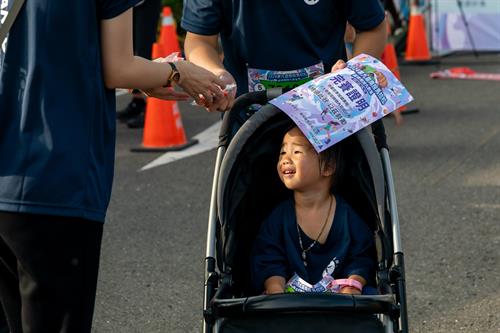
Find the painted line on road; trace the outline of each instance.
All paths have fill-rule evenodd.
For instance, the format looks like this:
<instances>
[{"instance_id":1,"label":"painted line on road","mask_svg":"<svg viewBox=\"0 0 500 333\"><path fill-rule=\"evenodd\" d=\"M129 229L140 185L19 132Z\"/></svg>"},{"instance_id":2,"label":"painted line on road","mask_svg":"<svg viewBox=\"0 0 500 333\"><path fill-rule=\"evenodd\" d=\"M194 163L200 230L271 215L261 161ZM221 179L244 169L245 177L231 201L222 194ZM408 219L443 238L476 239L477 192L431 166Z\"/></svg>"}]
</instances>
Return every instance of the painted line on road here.
<instances>
[{"instance_id":1,"label":"painted line on road","mask_svg":"<svg viewBox=\"0 0 500 333\"><path fill-rule=\"evenodd\" d=\"M198 143L184 150L180 151L176 151L168 152L159 157L151 162L140 169L140 171L144 171L150 169L176 161L185 158L199 154L210 150L216 148L218 141L218 136L221 124L221 121L218 121L205 130L194 137L193 139L197 139Z\"/></svg>"}]
</instances>

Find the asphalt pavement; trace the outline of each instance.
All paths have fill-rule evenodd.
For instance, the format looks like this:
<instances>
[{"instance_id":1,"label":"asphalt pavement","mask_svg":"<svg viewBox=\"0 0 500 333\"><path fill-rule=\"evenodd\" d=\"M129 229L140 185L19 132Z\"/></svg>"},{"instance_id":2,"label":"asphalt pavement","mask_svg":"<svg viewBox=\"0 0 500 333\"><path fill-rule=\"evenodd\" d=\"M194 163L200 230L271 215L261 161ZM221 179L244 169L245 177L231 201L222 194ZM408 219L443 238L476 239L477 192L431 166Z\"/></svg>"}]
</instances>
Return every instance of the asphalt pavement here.
<instances>
[{"instance_id":1,"label":"asphalt pavement","mask_svg":"<svg viewBox=\"0 0 500 333\"><path fill-rule=\"evenodd\" d=\"M429 73L435 70L458 66L468 66L478 71L500 73L500 55L495 55L445 57L438 65L401 66L402 80L416 99L409 107L418 108L420 112L404 115L404 125L397 127L391 118L385 120L396 187L403 245L405 256L410 328L410 332L500 332L500 81L430 80ZM111 332L166 332L173 333L200 332L202 319L203 283L203 270L210 191L214 168L215 150L143 171L138 171L162 153L131 153L129 149L140 144L142 132L118 125L114 189L105 227L93 330L98 333ZM191 138L220 119L220 114L211 114L185 103L180 106L186 135ZM126 102L120 98L120 108Z\"/></svg>"}]
</instances>

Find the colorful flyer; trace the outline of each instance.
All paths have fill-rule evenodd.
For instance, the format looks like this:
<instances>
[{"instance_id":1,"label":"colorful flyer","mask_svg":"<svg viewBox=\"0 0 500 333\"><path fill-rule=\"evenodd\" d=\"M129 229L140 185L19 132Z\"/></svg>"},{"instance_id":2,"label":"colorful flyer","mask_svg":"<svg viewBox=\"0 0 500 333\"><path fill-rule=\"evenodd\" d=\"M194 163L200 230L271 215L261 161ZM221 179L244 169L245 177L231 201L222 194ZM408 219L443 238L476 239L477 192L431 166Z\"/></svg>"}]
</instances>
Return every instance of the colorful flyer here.
<instances>
[{"instance_id":1,"label":"colorful flyer","mask_svg":"<svg viewBox=\"0 0 500 333\"><path fill-rule=\"evenodd\" d=\"M270 101L270 103L282 110L294 121L312 144L318 153L324 150L413 100L413 98L407 90L388 68L380 61L366 54L361 54L347 62L347 67L341 70L321 76L294 89Z\"/></svg>"}]
</instances>

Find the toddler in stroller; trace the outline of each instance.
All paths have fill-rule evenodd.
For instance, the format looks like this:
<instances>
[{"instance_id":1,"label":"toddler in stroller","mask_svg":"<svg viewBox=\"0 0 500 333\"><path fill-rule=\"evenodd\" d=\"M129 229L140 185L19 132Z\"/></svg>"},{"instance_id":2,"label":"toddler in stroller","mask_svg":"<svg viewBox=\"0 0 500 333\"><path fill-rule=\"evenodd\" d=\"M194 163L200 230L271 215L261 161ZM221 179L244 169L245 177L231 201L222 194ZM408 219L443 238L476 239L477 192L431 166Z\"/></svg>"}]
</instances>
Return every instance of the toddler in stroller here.
<instances>
[{"instance_id":1,"label":"toddler in stroller","mask_svg":"<svg viewBox=\"0 0 500 333\"><path fill-rule=\"evenodd\" d=\"M276 172L269 172L276 169L284 136L295 124L282 112L268 102L270 90L249 93L239 97L230 112L225 113L219 138L210 206L207 240L203 332L239 333L244 332L275 333L288 332L318 332L407 333L407 323L403 257L400 243L395 194L385 140L373 141L385 136L371 133L364 129L342 141L340 153L345 157L338 156L334 170L326 168L327 174L333 171L343 175L336 178L334 198L325 194L322 188L322 208L317 212L320 217L299 216L302 245L293 249L296 267L304 267L303 256L309 268L318 270L312 280L303 271L301 276L313 283L322 276L322 269L333 259L327 255L321 264L316 264L315 251L307 248L317 240L329 244L328 236L336 237L337 219L344 213L360 215L342 223L346 227L367 224L373 242L364 238L364 232L349 232L344 235L362 238L343 252L355 251L364 261L359 267L366 272L348 269L350 253L343 257L335 267L333 277L338 278L361 276L358 282L376 286L377 293L373 295L358 294L352 289L346 289L347 294L324 292L279 293L263 295L265 275L256 285L251 272L255 253L259 252L256 243L262 225L279 204L291 199L291 191L284 184ZM240 116L253 104L264 105L261 109L239 124L240 128L235 133L232 126L240 121ZM294 183L298 178L290 175L291 169L281 174L294 191L306 183ZM319 230L308 230L305 220L314 220L320 224ZM286 279L299 269L294 268L282 276ZM298 238L297 226L292 224L291 233L295 232L295 242ZM325 218L330 226L321 232ZM346 245L343 241L334 240L335 244ZM288 201L292 207L288 210L294 212L293 201ZM319 171L320 161L315 167ZM369 259L374 260L375 268ZM254 271L260 271L259 265Z\"/></svg>"},{"instance_id":2,"label":"toddler in stroller","mask_svg":"<svg viewBox=\"0 0 500 333\"><path fill-rule=\"evenodd\" d=\"M352 294L360 294L367 281L373 280L377 260L372 256L374 243L371 230L334 188L335 181L342 177L342 161L339 157L341 142L318 154L298 127L294 127L285 134L282 142L277 167L279 178L288 189L293 191L293 197L288 198L279 204L263 223L255 242L251 262L251 277L256 291L261 292L263 286L266 294L300 291L333 292ZM332 277L349 277L346 279L336 279Z\"/></svg>"}]
</instances>

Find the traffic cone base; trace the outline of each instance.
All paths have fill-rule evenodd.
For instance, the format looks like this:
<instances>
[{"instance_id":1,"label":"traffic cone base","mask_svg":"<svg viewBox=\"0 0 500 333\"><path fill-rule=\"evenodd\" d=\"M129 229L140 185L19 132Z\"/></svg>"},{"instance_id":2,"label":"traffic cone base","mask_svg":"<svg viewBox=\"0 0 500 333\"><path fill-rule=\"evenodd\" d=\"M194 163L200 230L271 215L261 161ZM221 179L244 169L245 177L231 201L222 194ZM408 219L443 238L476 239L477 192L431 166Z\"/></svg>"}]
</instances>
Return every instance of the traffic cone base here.
<instances>
[{"instance_id":1,"label":"traffic cone base","mask_svg":"<svg viewBox=\"0 0 500 333\"><path fill-rule=\"evenodd\" d=\"M131 150L135 152L151 152L181 150L186 148L196 143L196 140L187 141L183 127L180 113L178 109L177 102L173 101L163 100L149 97L147 100L143 138L143 142L141 146Z\"/></svg>"}]
</instances>

